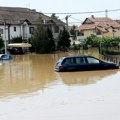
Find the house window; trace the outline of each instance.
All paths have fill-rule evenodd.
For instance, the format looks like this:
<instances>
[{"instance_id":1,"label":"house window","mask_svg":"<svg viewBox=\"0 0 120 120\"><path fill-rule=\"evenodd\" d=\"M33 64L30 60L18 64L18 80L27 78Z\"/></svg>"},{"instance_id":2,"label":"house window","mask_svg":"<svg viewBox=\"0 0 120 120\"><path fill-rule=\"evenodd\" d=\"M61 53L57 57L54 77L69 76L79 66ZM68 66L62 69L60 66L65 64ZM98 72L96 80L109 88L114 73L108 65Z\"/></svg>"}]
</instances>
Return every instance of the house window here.
<instances>
[{"instance_id":1,"label":"house window","mask_svg":"<svg viewBox=\"0 0 120 120\"><path fill-rule=\"evenodd\" d=\"M80 36L84 36L84 31L80 31L78 35Z\"/></svg>"},{"instance_id":2,"label":"house window","mask_svg":"<svg viewBox=\"0 0 120 120\"><path fill-rule=\"evenodd\" d=\"M96 33L96 29L93 29L93 33Z\"/></svg>"},{"instance_id":3,"label":"house window","mask_svg":"<svg viewBox=\"0 0 120 120\"><path fill-rule=\"evenodd\" d=\"M96 34L99 35L101 35L102 34L100 30L96 30Z\"/></svg>"},{"instance_id":4,"label":"house window","mask_svg":"<svg viewBox=\"0 0 120 120\"><path fill-rule=\"evenodd\" d=\"M80 36L80 31L77 31L77 36Z\"/></svg>"},{"instance_id":5,"label":"house window","mask_svg":"<svg viewBox=\"0 0 120 120\"><path fill-rule=\"evenodd\" d=\"M14 27L14 31L16 32L16 27Z\"/></svg>"},{"instance_id":6,"label":"house window","mask_svg":"<svg viewBox=\"0 0 120 120\"><path fill-rule=\"evenodd\" d=\"M55 33L59 33L59 26L55 26L54 29L55 29Z\"/></svg>"},{"instance_id":7,"label":"house window","mask_svg":"<svg viewBox=\"0 0 120 120\"><path fill-rule=\"evenodd\" d=\"M3 29L0 28L0 34L3 34Z\"/></svg>"},{"instance_id":8,"label":"house window","mask_svg":"<svg viewBox=\"0 0 120 120\"><path fill-rule=\"evenodd\" d=\"M77 34L77 36L84 36L84 31L78 31Z\"/></svg>"},{"instance_id":9,"label":"house window","mask_svg":"<svg viewBox=\"0 0 120 120\"><path fill-rule=\"evenodd\" d=\"M34 27L29 27L29 33L32 34L34 33Z\"/></svg>"}]
</instances>

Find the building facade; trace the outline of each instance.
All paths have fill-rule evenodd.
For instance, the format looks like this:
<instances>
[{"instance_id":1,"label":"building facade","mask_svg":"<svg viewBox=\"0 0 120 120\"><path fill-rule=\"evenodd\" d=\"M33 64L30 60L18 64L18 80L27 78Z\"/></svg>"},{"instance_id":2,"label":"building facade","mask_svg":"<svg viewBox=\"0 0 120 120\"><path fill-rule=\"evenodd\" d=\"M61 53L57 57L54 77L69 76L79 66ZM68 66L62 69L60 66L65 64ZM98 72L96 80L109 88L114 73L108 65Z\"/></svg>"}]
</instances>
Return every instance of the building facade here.
<instances>
[{"instance_id":1,"label":"building facade","mask_svg":"<svg viewBox=\"0 0 120 120\"><path fill-rule=\"evenodd\" d=\"M78 38L76 39L85 39L91 35L91 34L95 35L99 37L104 37L108 36L109 37L120 36L120 24L113 20L109 18L97 18L93 16L90 18L86 18L82 24L83 25L81 25L77 28L78 34Z\"/></svg>"},{"instance_id":2,"label":"building facade","mask_svg":"<svg viewBox=\"0 0 120 120\"><path fill-rule=\"evenodd\" d=\"M10 7L0 7L0 35L2 36L3 40L6 40L9 44L12 39L13 38L18 37L22 37L24 39L28 40L32 35L37 25L42 24L48 27L52 30L54 38L57 38L60 30L64 28L65 24L61 21L52 19L52 18L43 14L44 13L37 12L34 10L33 10L26 8ZM42 22L40 21L41 19L42 21Z\"/></svg>"}]
</instances>

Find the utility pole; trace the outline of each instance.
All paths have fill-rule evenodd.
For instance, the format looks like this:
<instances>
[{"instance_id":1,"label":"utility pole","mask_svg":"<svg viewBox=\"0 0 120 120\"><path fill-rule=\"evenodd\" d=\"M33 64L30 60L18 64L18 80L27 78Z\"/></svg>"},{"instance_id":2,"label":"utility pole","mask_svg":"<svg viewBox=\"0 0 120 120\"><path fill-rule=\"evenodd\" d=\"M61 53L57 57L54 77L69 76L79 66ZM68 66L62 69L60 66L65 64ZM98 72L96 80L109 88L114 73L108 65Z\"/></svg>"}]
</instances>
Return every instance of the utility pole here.
<instances>
[{"instance_id":1,"label":"utility pole","mask_svg":"<svg viewBox=\"0 0 120 120\"><path fill-rule=\"evenodd\" d=\"M108 10L106 8L105 13L105 17L108 18Z\"/></svg>"},{"instance_id":2,"label":"utility pole","mask_svg":"<svg viewBox=\"0 0 120 120\"><path fill-rule=\"evenodd\" d=\"M5 54L7 54L7 44L6 41L7 43L6 38L6 22L4 18L4 40L5 50Z\"/></svg>"},{"instance_id":3,"label":"utility pole","mask_svg":"<svg viewBox=\"0 0 120 120\"><path fill-rule=\"evenodd\" d=\"M66 19L67 30L68 32L68 18L72 15L68 15L64 18Z\"/></svg>"}]
</instances>

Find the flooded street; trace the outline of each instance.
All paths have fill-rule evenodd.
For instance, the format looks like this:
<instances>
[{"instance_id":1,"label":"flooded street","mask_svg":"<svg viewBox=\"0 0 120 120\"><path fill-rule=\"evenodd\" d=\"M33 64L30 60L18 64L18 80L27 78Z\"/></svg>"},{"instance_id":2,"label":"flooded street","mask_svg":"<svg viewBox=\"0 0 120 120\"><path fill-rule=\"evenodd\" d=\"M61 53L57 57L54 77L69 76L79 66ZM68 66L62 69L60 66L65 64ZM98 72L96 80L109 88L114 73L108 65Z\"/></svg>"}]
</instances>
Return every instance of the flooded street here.
<instances>
[{"instance_id":1,"label":"flooded street","mask_svg":"<svg viewBox=\"0 0 120 120\"><path fill-rule=\"evenodd\" d=\"M9 61L0 61L0 120L120 120L120 70L91 71L83 72L55 72L54 67L56 62L60 57L68 55L78 55L83 54L92 55L99 58L100 57L97 50L95 50L76 52L63 53L51 54L44 54L38 55L34 54L24 55L17 55L13 56L13 60Z\"/></svg>"}]
</instances>

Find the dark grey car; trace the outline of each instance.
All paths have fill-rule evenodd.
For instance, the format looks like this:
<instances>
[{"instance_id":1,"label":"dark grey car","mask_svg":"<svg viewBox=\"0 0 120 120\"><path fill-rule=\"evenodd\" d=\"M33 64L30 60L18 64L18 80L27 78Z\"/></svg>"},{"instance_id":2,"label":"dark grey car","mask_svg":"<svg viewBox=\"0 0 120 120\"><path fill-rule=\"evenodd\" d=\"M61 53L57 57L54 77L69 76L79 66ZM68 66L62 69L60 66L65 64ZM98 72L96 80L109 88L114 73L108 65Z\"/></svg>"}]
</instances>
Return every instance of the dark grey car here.
<instances>
[{"instance_id":1,"label":"dark grey car","mask_svg":"<svg viewBox=\"0 0 120 120\"><path fill-rule=\"evenodd\" d=\"M95 70L99 70L114 69L118 69L119 67L117 64L109 62L106 62L92 56L66 56L68 57L64 57L60 58L56 64L55 69L55 71L82 71Z\"/></svg>"}]
</instances>

